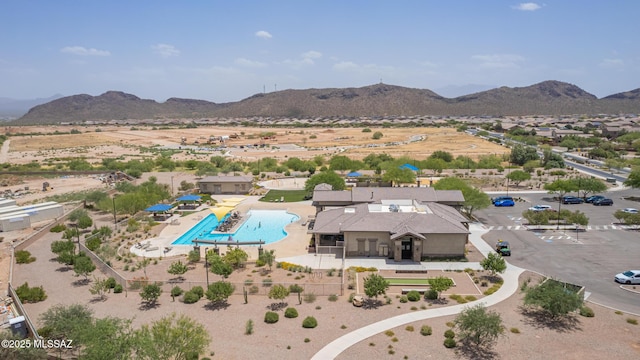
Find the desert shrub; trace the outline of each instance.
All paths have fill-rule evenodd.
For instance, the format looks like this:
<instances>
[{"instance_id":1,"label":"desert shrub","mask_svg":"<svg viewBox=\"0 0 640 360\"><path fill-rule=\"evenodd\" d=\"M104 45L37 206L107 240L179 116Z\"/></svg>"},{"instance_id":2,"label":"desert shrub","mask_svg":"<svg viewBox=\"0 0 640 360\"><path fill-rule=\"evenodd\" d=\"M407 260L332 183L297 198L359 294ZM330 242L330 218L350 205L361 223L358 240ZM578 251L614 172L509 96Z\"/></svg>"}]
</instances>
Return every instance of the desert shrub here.
<instances>
[{"instance_id":1,"label":"desert shrub","mask_svg":"<svg viewBox=\"0 0 640 360\"><path fill-rule=\"evenodd\" d=\"M356 295L355 293L350 293L349 297L348 298L348 302L351 303L352 303Z\"/></svg>"},{"instance_id":2,"label":"desert shrub","mask_svg":"<svg viewBox=\"0 0 640 360\"><path fill-rule=\"evenodd\" d=\"M429 336L432 335L432 329L431 327L427 325L423 325L420 331L421 335L425 336Z\"/></svg>"},{"instance_id":3,"label":"desert shrub","mask_svg":"<svg viewBox=\"0 0 640 360\"><path fill-rule=\"evenodd\" d=\"M395 334L392 330L388 330L384 332L385 335L389 337L393 337Z\"/></svg>"},{"instance_id":4,"label":"desert shrub","mask_svg":"<svg viewBox=\"0 0 640 360\"><path fill-rule=\"evenodd\" d=\"M265 261L260 259L256 260L255 266L258 267L262 267L266 265Z\"/></svg>"},{"instance_id":5,"label":"desert shrub","mask_svg":"<svg viewBox=\"0 0 640 360\"><path fill-rule=\"evenodd\" d=\"M100 238L96 237L92 237L92 238L87 240L86 243L86 247L90 250L95 252L100 246L101 245L101 241Z\"/></svg>"},{"instance_id":6,"label":"desert shrub","mask_svg":"<svg viewBox=\"0 0 640 360\"><path fill-rule=\"evenodd\" d=\"M251 335L253 332L253 320L249 320L246 322L245 329L245 335Z\"/></svg>"},{"instance_id":7,"label":"desert shrub","mask_svg":"<svg viewBox=\"0 0 640 360\"><path fill-rule=\"evenodd\" d=\"M290 293L302 293L304 289L303 288L303 287L297 284L293 284L289 286L289 289Z\"/></svg>"},{"instance_id":8,"label":"desert shrub","mask_svg":"<svg viewBox=\"0 0 640 360\"><path fill-rule=\"evenodd\" d=\"M451 321L447 322L446 321L445 325L450 328L453 328L455 325L455 323Z\"/></svg>"},{"instance_id":9,"label":"desert shrub","mask_svg":"<svg viewBox=\"0 0 640 360\"><path fill-rule=\"evenodd\" d=\"M250 286L254 284L252 283L255 282L251 279L247 279L244 281L244 285L246 286Z\"/></svg>"},{"instance_id":10,"label":"desert shrub","mask_svg":"<svg viewBox=\"0 0 640 360\"><path fill-rule=\"evenodd\" d=\"M487 296L492 294L496 292L496 291L500 289L501 285L502 284L496 283L498 284L495 284L484 292L483 294Z\"/></svg>"},{"instance_id":11,"label":"desert shrub","mask_svg":"<svg viewBox=\"0 0 640 360\"><path fill-rule=\"evenodd\" d=\"M468 301L474 301L478 299L474 296L472 295L468 295L463 298Z\"/></svg>"},{"instance_id":12,"label":"desert shrub","mask_svg":"<svg viewBox=\"0 0 640 360\"><path fill-rule=\"evenodd\" d=\"M284 316L287 318L294 318L298 317L298 313L296 309L291 307L288 307L285 311Z\"/></svg>"},{"instance_id":13,"label":"desert shrub","mask_svg":"<svg viewBox=\"0 0 640 360\"><path fill-rule=\"evenodd\" d=\"M193 289L184 293L183 300L184 303L188 304L192 304L197 302L201 298L195 291L194 293Z\"/></svg>"},{"instance_id":14,"label":"desert shrub","mask_svg":"<svg viewBox=\"0 0 640 360\"><path fill-rule=\"evenodd\" d=\"M338 296L334 294L330 294L332 295L329 295L328 299L329 301L334 302L338 300Z\"/></svg>"},{"instance_id":15,"label":"desert shrub","mask_svg":"<svg viewBox=\"0 0 640 360\"><path fill-rule=\"evenodd\" d=\"M302 327L305 328L313 328L317 327L318 324L316 319L310 315L303 320Z\"/></svg>"},{"instance_id":16,"label":"desert shrub","mask_svg":"<svg viewBox=\"0 0 640 360\"><path fill-rule=\"evenodd\" d=\"M178 286L176 286L171 289L171 293L170 293L172 297L176 297L182 295L183 293L183 289L182 289Z\"/></svg>"},{"instance_id":17,"label":"desert shrub","mask_svg":"<svg viewBox=\"0 0 640 360\"><path fill-rule=\"evenodd\" d=\"M54 226L50 229L50 232L57 233L58 233L62 232L66 230L66 226L63 224L58 224Z\"/></svg>"},{"instance_id":18,"label":"desert shrub","mask_svg":"<svg viewBox=\"0 0 640 360\"><path fill-rule=\"evenodd\" d=\"M37 259L34 257L32 257L30 252L25 250L20 250L15 252L15 258L17 263L20 264L27 264L35 261Z\"/></svg>"},{"instance_id":19,"label":"desert shrub","mask_svg":"<svg viewBox=\"0 0 640 360\"><path fill-rule=\"evenodd\" d=\"M405 295L404 295L400 297L399 301L402 303L407 303L408 301L408 297Z\"/></svg>"},{"instance_id":20,"label":"desert shrub","mask_svg":"<svg viewBox=\"0 0 640 360\"><path fill-rule=\"evenodd\" d=\"M406 331L413 332L415 330L413 326L409 325L410 326L406 326L405 329Z\"/></svg>"},{"instance_id":21,"label":"desert shrub","mask_svg":"<svg viewBox=\"0 0 640 360\"><path fill-rule=\"evenodd\" d=\"M432 289L430 289L425 292L425 299L428 300L434 300L438 299L438 292Z\"/></svg>"},{"instance_id":22,"label":"desert shrub","mask_svg":"<svg viewBox=\"0 0 640 360\"><path fill-rule=\"evenodd\" d=\"M116 287L117 283L114 277L110 277L106 280L106 284L109 289L114 289Z\"/></svg>"},{"instance_id":23,"label":"desert shrub","mask_svg":"<svg viewBox=\"0 0 640 360\"><path fill-rule=\"evenodd\" d=\"M513 328L510 328L510 332L515 334L519 334L520 332L521 331L517 328L515 327L511 327Z\"/></svg>"},{"instance_id":24,"label":"desert shrub","mask_svg":"<svg viewBox=\"0 0 640 360\"><path fill-rule=\"evenodd\" d=\"M26 281L24 284L18 287L15 291L19 298L23 303L34 303L38 302L43 301L47 298L47 296L42 286L38 287L32 287L31 289Z\"/></svg>"},{"instance_id":25,"label":"desert shrub","mask_svg":"<svg viewBox=\"0 0 640 360\"><path fill-rule=\"evenodd\" d=\"M249 293L251 294L255 294L259 292L259 290L258 286L254 285L249 288Z\"/></svg>"},{"instance_id":26,"label":"desert shrub","mask_svg":"<svg viewBox=\"0 0 640 360\"><path fill-rule=\"evenodd\" d=\"M305 338L304 341L306 343L310 342L310 339L309 338Z\"/></svg>"},{"instance_id":27,"label":"desert shrub","mask_svg":"<svg viewBox=\"0 0 640 360\"><path fill-rule=\"evenodd\" d=\"M201 298L204 296L204 290L202 286L194 286L190 291L194 292L196 294Z\"/></svg>"},{"instance_id":28,"label":"desert shrub","mask_svg":"<svg viewBox=\"0 0 640 360\"><path fill-rule=\"evenodd\" d=\"M453 339L455 336L455 332L453 330L449 329L447 329L444 333L445 338L449 338Z\"/></svg>"},{"instance_id":29,"label":"desert shrub","mask_svg":"<svg viewBox=\"0 0 640 360\"><path fill-rule=\"evenodd\" d=\"M122 293L123 291L123 286L120 284L116 284L113 289L113 292L116 293Z\"/></svg>"},{"instance_id":30,"label":"desert shrub","mask_svg":"<svg viewBox=\"0 0 640 360\"><path fill-rule=\"evenodd\" d=\"M272 279L266 278L267 279L263 279L262 284L265 287L270 287L272 285L273 281Z\"/></svg>"},{"instance_id":31,"label":"desert shrub","mask_svg":"<svg viewBox=\"0 0 640 360\"><path fill-rule=\"evenodd\" d=\"M279 318L279 317L278 313L270 311L269 311L265 313L264 322L270 324L272 324L278 322Z\"/></svg>"},{"instance_id":32,"label":"desert shrub","mask_svg":"<svg viewBox=\"0 0 640 360\"><path fill-rule=\"evenodd\" d=\"M444 346L447 348L452 348L456 347L456 341L452 338L446 338L444 341Z\"/></svg>"},{"instance_id":33,"label":"desert shrub","mask_svg":"<svg viewBox=\"0 0 640 360\"><path fill-rule=\"evenodd\" d=\"M412 290L413 291L409 291L406 296L409 301L414 302L419 301L421 297L420 293L418 291Z\"/></svg>"},{"instance_id":34,"label":"desert shrub","mask_svg":"<svg viewBox=\"0 0 640 360\"><path fill-rule=\"evenodd\" d=\"M305 293L304 296L304 301L307 303L311 303L315 302L316 298L316 295L313 293Z\"/></svg>"},{"instance_id":35,"label":"desert shrub","mask_svg":"<svg viewBox=\"0 0 640 360\"><path fill-rule=\"evenodd\" d=\"M632 318L628 318L627 317L626 322L633 325L637 325L638 323L637 319Z\"/></svg>"},{"instance_id":36,"label":"desert shrub","mask_svg":"<svg viewBox=\"0 0 640 360\"><path fill-rule=\"evenodd\" d=\"M594 315L594 310L587 306L582 306L579 311L580 315L586 317L594 317L595 313Z\"/></svg>"}]
</instances>

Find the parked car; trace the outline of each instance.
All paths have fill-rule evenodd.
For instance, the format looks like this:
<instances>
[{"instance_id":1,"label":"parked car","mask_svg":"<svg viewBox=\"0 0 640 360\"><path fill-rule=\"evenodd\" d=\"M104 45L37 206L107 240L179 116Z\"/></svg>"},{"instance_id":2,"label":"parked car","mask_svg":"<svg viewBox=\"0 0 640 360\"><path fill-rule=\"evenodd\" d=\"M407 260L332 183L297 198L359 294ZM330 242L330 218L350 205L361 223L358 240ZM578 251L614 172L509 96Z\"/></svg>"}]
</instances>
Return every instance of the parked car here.
<instances>
[{"instance_id":1,"label":"parked car","mask_svg":"<svg viewBox=\"0 0 640 360\"><path fill-rule=\"evenodd\" d=\"M493 198L491 199L493 204L494 204L499 201L505 200L509 200L513 201L513 198L510 196L498 196L500 197Z\"/></svg>"},{"instance_id":2,"label":"parked car","mask_svg":"<svg viewBox=\"0 0 640 360\"><path fill-rule=\"evenodd\" d=\"M511 256L511 252L509 244L507 241L499 240L496 244L496 252L503 256Z\"/></svg>"},{"instance_id":3,"label":"parked car","mask_svg":"<svg viewBox=\"0 0 640 360\"><path fill-rule=\"evenodd\" d=\"M494 201L494 206L499 207L510 207L515 206L515 202L513 200L509 199L502 199L504 200L499 200L495 202Z\"/></svg>"},{"instance_id":4,"label":"parked car","mask_svg":"<svg viewBox=\"0 0 640 360\"><path fill-rule=\"evenodd\" d=\"M572 196L564 196L562 200L563 204L581 204L585 201L583 199L578 197Z\"/></svg>"},{"instance_id":5,"label":"parked car","mask_svg":"<svg viewBox=\"0 0 640 360\"><path fill-rule=\"evenodd\" d=\"M632 214L636 214L638 213L638 209L632 208L626 208L622 210L623 212Z\"/></svg>"},{"instance_id":6,"label":"parked car","mask_svg":"<svg viewBox=\"0 0 640 360\"><path fill-rule=\"evenodd\" d=\"M640 270L630 270L620 273L615 276L615 281L620 283L627 284L640 284Z\"/></svg>"},{"instance_id":7,"label":"parked car","mask_svg":"<svg viewBox=\"0 0 640 360\"><path fill-rule=\"evenodd\" d=\"M547 205L540 205L540 204L529 208L528 210L536 212L545 211L554 211L551 206Z\"/></svg>"},{"instance_id":8,"label":"parked car","mask_svg":"<svg viewBox=\"0 0 640 360\"><path fill-rule=\"evenodd\" d=\"M594 200L592 204L598 206L609 206L613 205L613 200L609 198L603 198L595 201Z\"/></svg>"},{"instance_id":9,"label":"parked car","mask_svg":"<svg viewBox=\"0 0 640 360\"><path fill-rule=\"evenodd\" d=\"M606 196L598 195L594 195L586 198L585 202L588 203L593 203L593 202L598 200L606 198L604 197Z\"/></svg>"}]
</instances>

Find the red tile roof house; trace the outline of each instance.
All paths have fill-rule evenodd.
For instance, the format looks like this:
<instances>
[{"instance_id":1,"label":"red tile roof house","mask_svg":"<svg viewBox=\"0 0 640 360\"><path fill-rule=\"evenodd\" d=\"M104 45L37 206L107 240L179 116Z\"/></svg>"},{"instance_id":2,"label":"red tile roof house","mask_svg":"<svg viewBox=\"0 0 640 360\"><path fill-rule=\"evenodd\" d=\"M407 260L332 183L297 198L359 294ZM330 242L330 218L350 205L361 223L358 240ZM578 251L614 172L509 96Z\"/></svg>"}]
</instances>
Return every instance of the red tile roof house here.
<instances>
[{"instance_id":1,"label":"red tile roof house","mask_svg":"<svg viewBox=\"0 0 640 360\"><path fill-rule=\"evenodd\" d=\"M438 191L427 187L415 188L355 188L345 191L322 190L322 184L314 190L313 203L317 210L315 222L309 233L313 235L317 252L332 250L341 255L352 257L364 256L369 257L384 257L399 262L406 260L418 262L428 257L463 257L468 239L468 219L461 215L457 209L463 204L464 198L461 192L457 190Z\"/></svg>"}]
</instances>

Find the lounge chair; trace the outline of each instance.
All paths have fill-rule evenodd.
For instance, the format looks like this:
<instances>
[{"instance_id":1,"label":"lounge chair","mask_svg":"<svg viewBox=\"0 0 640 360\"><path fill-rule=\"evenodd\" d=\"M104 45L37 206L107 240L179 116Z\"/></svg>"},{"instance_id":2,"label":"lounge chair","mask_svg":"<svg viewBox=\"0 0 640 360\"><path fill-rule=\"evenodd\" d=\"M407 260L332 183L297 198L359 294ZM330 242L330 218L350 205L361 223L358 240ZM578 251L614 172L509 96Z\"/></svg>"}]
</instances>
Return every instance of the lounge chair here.
<instances>
[{"instance_id":1,"label":"lounge chair","mask_svg":"<svg viewBox=\"0 0 640 360\"><path fill-rule=\"evenodd\" d=\"M156 246L152 246L154 247L149 247L146 249L145 249L147 252L152 251L158 250L160 248Z\"/></svg>"}]
</instances>

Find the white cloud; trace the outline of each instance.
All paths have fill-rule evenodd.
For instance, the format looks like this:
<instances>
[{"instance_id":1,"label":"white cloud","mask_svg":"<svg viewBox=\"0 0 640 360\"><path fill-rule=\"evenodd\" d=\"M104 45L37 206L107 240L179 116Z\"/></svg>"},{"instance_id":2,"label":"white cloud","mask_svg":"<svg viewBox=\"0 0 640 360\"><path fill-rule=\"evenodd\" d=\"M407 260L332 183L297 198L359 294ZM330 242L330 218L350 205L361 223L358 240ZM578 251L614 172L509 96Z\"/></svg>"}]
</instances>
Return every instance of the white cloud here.
<instances>
[{"instance_id":1,"label":"white cloud","mask_svg":"<svg viewBox=\"0 0 640 360\"><path fill-rule=\"evenodd\" d=\"M302 57L306 59L316 59L322 57L322 53L315 51L311 50L302 54Z\"/></svg>"},{"instance_id":2,"label":"white cloud","mask_svg":"<svg viewBox=\"0 0 640 360\"><path fill-rule=\"evenodd\" d=\"M624 65L624 61L621 59L604 59L599 65L600 67L607 68L622 68Z\"/></svg>"},{"instance_id":3,"label":"white cloud","mask_svg":"<svg viewBox=\"0 0 640 360\"><path fill-rule=\"evenodd\" d=\"M470 58L479 62L481 67L490 68L518 68L520 63L521 63L525 60L523 56L512 54L492 54L488 55L474 55Z\"/></svg>"},{"instance_id":4,"label":"white cloud","mask_svg":"<svg viewBox=\"0 0 640 360\"><path fill-rule=\"evenodd\" d=\"M164 58L166 58L180 55L180 51L173 46L174 45L165 44L159 43L161 44L152 45L151 47L154 51L154 52L158 54Z\"/></svg>"},{"instance_id":5,"label":"white cloud","mask_svg":"<svg viewBox=\"0 0 640 360\"><path fill-rule=\"evenodd\" d=\"M540 9L542 7L536 3L528 2L530 3L521 3L511 7L514 9L522 11L535 11Z\"/></svg>"},{"instance_id":6,"label":"white cloud","mask_svg":"<svg viewBox=\"0 0 640 360\"><path fill-rule=\"evenodd\" d=\"M80 46L69 46L61 49L60 51L64 53L68 53L76 55L85 56L111 56L110 52L105 50L100 50L93 48L87 48Z\"/></svg>"},{"instance_id":7,"label":"white cloud","mask_svg":"<svg viewBox=\"0 0 640 360\"><path fill-rule=\"evenodd\" d=\"M262 30L255 32L255 36L265 39L269 39L273 37L272 36L269 32Z\"/></svg>"},{"instance_id":8,"label":"white cloud","mask_svg":"<svg viewBox=\"0 0 640 360\"><path fill-rule=\"evenodd\" d=\"M267 64L261 62L250 60L243 58L239 58L235 60L236 64L241 66L255 68L262 68L267 66Z\"/></svg>"},{"instance_id":9,"label":"white cloud","mask_svg":"<svg viewBox=\"0 0 640 360\"><path fill-rule=\"evenodd\" d=\"M348 61L343 61L333 65L333 69L341 71L358 69L359 67L356 63Z\"/></svg>"}]
</instances>

